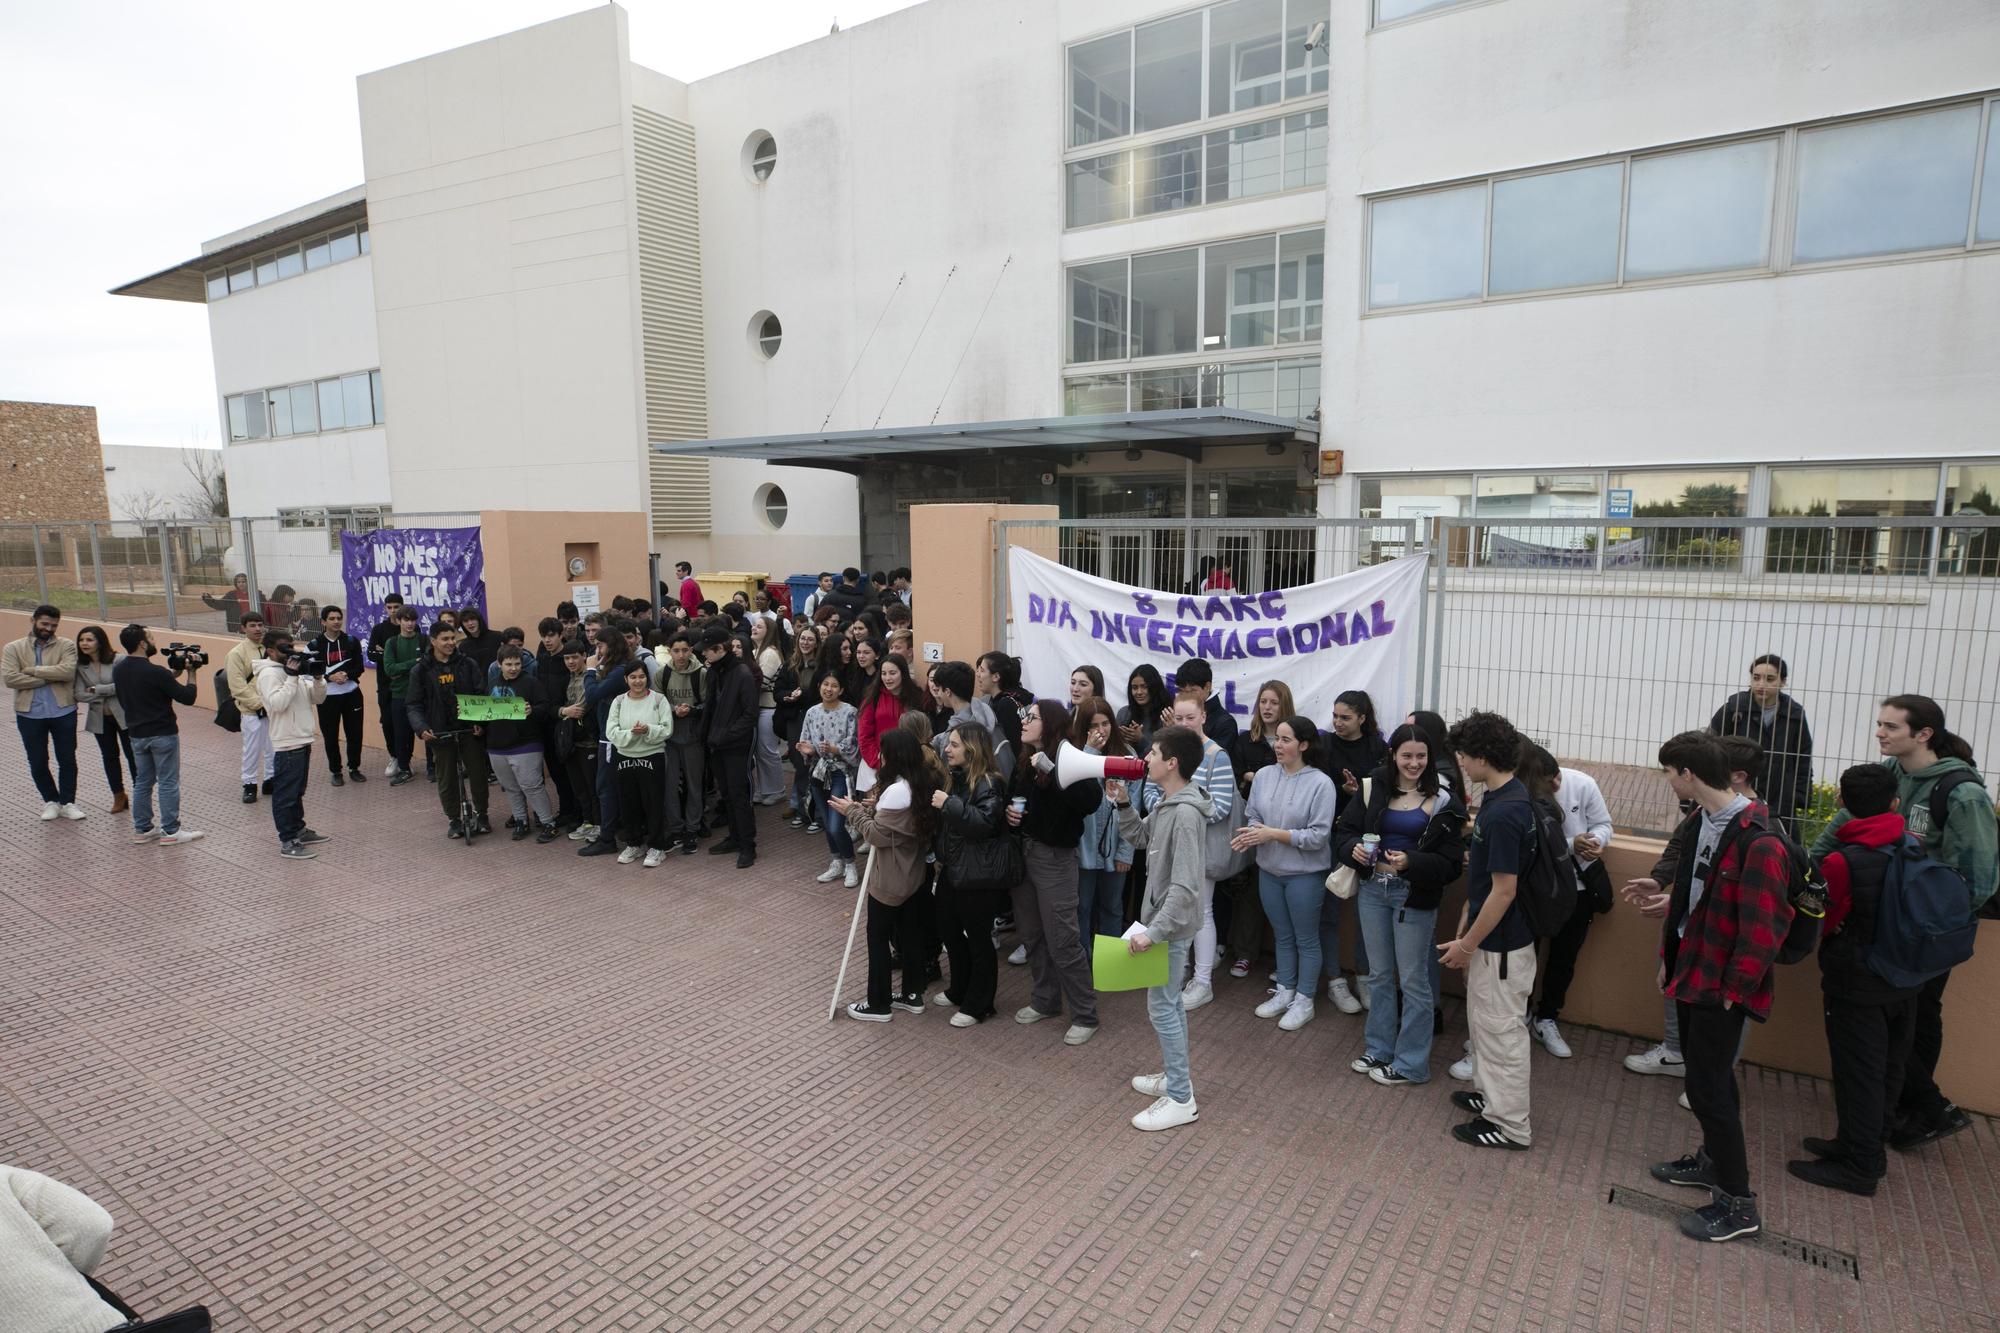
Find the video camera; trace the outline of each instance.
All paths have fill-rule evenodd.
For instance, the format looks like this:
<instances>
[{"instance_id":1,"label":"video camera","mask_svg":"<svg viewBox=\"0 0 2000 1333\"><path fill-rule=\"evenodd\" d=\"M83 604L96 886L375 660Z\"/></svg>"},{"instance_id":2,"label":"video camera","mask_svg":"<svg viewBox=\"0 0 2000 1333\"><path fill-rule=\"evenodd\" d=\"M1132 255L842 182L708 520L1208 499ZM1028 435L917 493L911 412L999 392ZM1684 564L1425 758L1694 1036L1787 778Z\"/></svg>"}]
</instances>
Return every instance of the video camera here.
<instances>
[{"instance_id":1,"label":"video camera","mask_svg":"<svg viewBox=\"0 0 2000 1333\"><path fill-rule=\"evenodd\" d=\"M306 649L297 649L284 659L284 667L289 674L319 677L324 675L326 665L323 654Z\"/></svg>"},{"instance_id":2,"label":"video camera","mask_svg":"<svg viewBox=\"0 0 2000 1333\"><path fill-rule=\"evenodd\" d=\"M209 656L201 646L193 644L185 644L177 641L170 644L165 651L166 665L173 674L198 669L206 665L210 660Z\"/></svg>"}]
</instances>

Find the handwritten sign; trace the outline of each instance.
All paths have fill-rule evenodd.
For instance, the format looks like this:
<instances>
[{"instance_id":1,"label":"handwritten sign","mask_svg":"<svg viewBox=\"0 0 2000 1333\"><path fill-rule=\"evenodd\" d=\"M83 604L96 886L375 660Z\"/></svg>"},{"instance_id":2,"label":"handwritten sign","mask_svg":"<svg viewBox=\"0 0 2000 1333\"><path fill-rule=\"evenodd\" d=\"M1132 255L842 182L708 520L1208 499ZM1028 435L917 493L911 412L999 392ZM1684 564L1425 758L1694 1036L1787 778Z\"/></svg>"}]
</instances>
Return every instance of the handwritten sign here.
<instances>
[{"instance_id":1,"label":"handwritten sign","mask_svg":"<svg viewBox=\"0 0 2000 1333\"><path fill-rule=\"evenodd\" d=\"M383 619L383 602L390 593L400 594L405 605L416 609L421 625L434 624L438 612L476 606L484 613L486 605L480 528L386 528L363 534L342 532L342 567L348 624L369 627Z\"/></svg>"}]
</instances>

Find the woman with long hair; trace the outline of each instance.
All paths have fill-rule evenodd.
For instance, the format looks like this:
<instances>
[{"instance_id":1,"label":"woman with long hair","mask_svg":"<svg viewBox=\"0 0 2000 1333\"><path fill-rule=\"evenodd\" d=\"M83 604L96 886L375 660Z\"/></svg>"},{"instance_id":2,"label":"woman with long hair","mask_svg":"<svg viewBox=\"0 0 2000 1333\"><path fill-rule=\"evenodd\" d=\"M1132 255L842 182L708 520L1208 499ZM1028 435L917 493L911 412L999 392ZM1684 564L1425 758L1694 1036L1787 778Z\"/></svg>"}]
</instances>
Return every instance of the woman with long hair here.
<instances>
[{"instance_id":1,"label":"woman with long hair","mask_svg":"<svg viewBox=\"0 0 2000 1333\"><path fill-rule=\"evenodd\" d=\"M995 764L992 737L983 727L967 725L949 731L943 758L952 775L949 789L936 789L931 800L940 817L937 848L938 877L936 897L950 974L943 1002L958 1008L950 1023L956 1027L970 1027L992 1016L997 982L997 952L992 939L993 922L1009 898L1006 890L959 888L950 875L963 844L1010 836L1003 812L1006 800L1005 785Z\"/></svg>"},{"instance_id":2,"label":"woman with long hair","mask_svg":"<svg viewBox=\"0 0 2000 1333\"><path fill-rule=\"evenodd\" d=\"M598 831L577 853L583 856L616 854L619 850L618 839L620 801L614 748L605 731L612 700L627 692L626 667L637 659L624 633L610 625L601 625L594 636L597 652L587 670L583 706L592 719L592 732L597 738L596 793L599 808Z\"/></svg>"},{"instance_id":3,"label":"woman with long hair","mask_svg":"<svg viewBox=\"0 0 2000 1333\"><path fill-rule=\"evenodd\" d=\"M673 717L665 696L650 688L650 674L644 660L634 656L623 664L620 675L626 689L610 702L604 735L611 746L619 793L619 864L630 864L643 858L646 868L657 868L665 858L664 787L662 752L672 733Z\"/></svg>"},{"instance_id":4,"label":"woman with long hair","mask_svg":"<svg viewBox=\"0 0 2000 1333\"><path fill-rule=\"evenodd\" d=\"M1249 727L1239 731L1231 759L1241 797L1246 797L1257 772L1277 762L1269 740L1273 728L1297 712L1289 686L1281 680L1269 680L1259 687ZM1218 887L1226 893L1229 909L1229 974L1236 978L1247 978L1260 951L1267 924L1262 908L1257 870L1253 865Z\"/></svg>"},{"instance_id":5,"label":"woman with long hair","mask_svg":"<svg viewBox=\"0 0 2000 1333\"><path fill-rule=\"evenodd\" d=\"M1161 724L1162 715L1170 710L1173 700L1168 693L1160 672L1153 664L1145 663L1131 671L1127 684L1127 703L1118 709L1116 719L1125 743L1133 754L1143 754L1150 746L1152 734Z\"/></svg>"},{"instance_id":6,"label":"woman with long hair","mask_svg":"<svg viewBox=\"0 0 2000 1333\"><path fill-rule=\"evenodd\" d=\"M1059 1015L1066 1002L1072 1022L1062 1038L1067 1045L1081 1045L1095 1035L1099 1022L1089 960L1077 932L1079 853L1085 818L1103 803L1102 785L1088 782L1065 788L1056 782L1054 770L1059 746L1070 731L1067 710L1055 699L1038 699L1023 716L1022 749L1013 772L1007 821L1022 834L1026 875L1013 892L1014 919L1031 974L1031 1002L1016 1013L1016 1023L1031 1024Z\"/></svg>"},{"instance_id":7,"label":"woman with long hair","mask_svg":"<svg viewBox=\"0 0 2000 1333\"><path fill-rule=\"evenodd\" d=\"M923 742L895 727L879 743L878 794L871 804L836 797L828 803L848 822L852 834L872 848L873 868L868 875L867 932L869 966L866 1000L846 1007L850 1017L863 1021L888 1022L895 1010L921 1015L925 1006L921 920L914 901L924 882L926 853L934 838L937 821L932 773L925 763ZM902 988L891 993L892 944L902 963Z\"/></svg>"},{"instance_id":8,"label":"woman with long hair","mask_svg":"<svg viewBox=\"0 0 2000 1333\"><path fill-rule=\"evenodd\" d=\"M1355 898L1372 965L1365 982L1371 998L1365 1030L1365 1052L1349 1066L1386 1087L1428 1082L1436 997L1433 987L1437 912L1443 891L1463 870L1465 813L1463 807L1440 782L1433 742L1422 728L1406 723L1390 736L1388 760L1374 774L1367 800L1350 801L1334 833L1334 865L1353 865L1360 881Z\"/></svg>"},{"instance_id":9,"label":"woman with long hair","mask_svg":"<svg viewBox=\"0 0 2000 1333\"><path fill-rule=\"evenodd\" d=\"M831 857L828 867L815 878L822 884L844 879L847 888L856 885L855 849L845 821L830 810L833 798L845 799L854 792L859 760L856 719L857 710L841 698L839 680L832 671L821 671L814 686L821 702L805 714L795 751L808 765L809 790L813 806L813 827L824 833Z\"/></svg>"},{"instance_id":10,"label":"woman with long hair","mask_svg":"<svg viewBox=\"0 0 2000 1333\"><path fill-rule=\"evenodd\" d=\"M1805 711L1787 690L1789 669L1784 658L1771 652L1758 656L1750 666L1748 689L1730 696L1715 713L1708 729L1720 736L1741 735L1758 743L1762 758L1751 785L1785 835L1795 837L1798 814L1811 803L1813 739Z\"/></svg>"},{"instance_id":11,"label":"woman with long hair","mask_svg":"<svg viewBox=\"0 0 2000 1333\"><path fill-rule=\"evenodd\" d=\"M885 650L879 641L865 637L850 640L853 660L843 676L843 695L851 694L858 707L862 706L873 688Z\"/></svg>"},{"instance_id":12,"label":"woman with long hair","mask_svg":"<svg viewBox=\"0 0 2000 1333\"><path fill-rule=\"evenodd\" d=\"M758 720L753 756L753 802L765 806L775 805L786 799L784 749L778 730L778 690L781 685L786 661L786 633L781 624L768 616L755 614L746 617L753 654L752 659L761 677Z\"/></svg>"},{"instance_id":13,"label":"woman with long hair","mask_svg":"<svg viewBox=\"0 0 2000 1333\"><path fill-rule=\"evenodd\" d=\"M875 675L864 694L856 723L861 761L861 791L872 789L871 773L880 766L880 743L887 733L895 729L905 711L918 711L928 715L929 703L924 691L910 679L908 662L894 654L883 658Z\"/></svg>"},{"instance_id":14,"label":"woman with long hair","mask_svg":"<svg viewBox=\"0 0 2000 1333\"><path fill-rule=\"evenodd\" d=\"M1296 715L1279 723L1268 736L1278 762L1261 770L1254 778L1246 809L1246 824L1231 840L1235 850L1255 850L1259 870L1262 905L1276 936L1277 985L1255 1012L1261 1018L1281 1017L1280 1028L1291 1032L1312 1019L1321 959L1319 920L1330 858L1329 843L1334 815L1334 783L1311 759L1320 734L1309 719Z\"/></svg>"},{"instance_id":15,"label":"woman with long hair","mask_svg":"<svg viewBox=\"0 0 2000 1333\"><path fill-rule=\"evenodd\" d=\"M1383 764L1387 753L1373 701L1364 690L1343 690L1334 700L1331 731L1322 733L1314 762L1335 781L1336 818L1360 791L1362 782ZM1352 909L1337 899L1324 903L1321 918L1321 949L1329 999L1344 1014L1359 1013L1371 1000L1364 986L1358 998L1341 970L1340 943L1342 922ZM1369 960L1364 937L1358 927L1352 932L1356 977L1368 974Z\"/></svg>"},{"instance_id":16,"label":"woman with long hair","mask_svg":"<svg viewBox=\"0 0 2000 1333\"><path fill-rule=\"evenodd\" d=\"M849 682L853 667L853 642L841 634L828 632L821 650L819 666L821 671L832 671L841 682L843 701L858 708L861 698L860 693L849 693Z\"/></svg>"},{"instance_id":17,"label":"woman with long hair","mask_svg":"<svg viewBox=\"0 0 2000 1333\"><path fill-rule=\"evenodd\" d=\"M112 666L119 655L105 631L97 625L87 625L76 633L77 667L74 682L76 700L89 703L85 729L96 738L112 800L112 813L128 811L129 801L119 755L124 754L124 765L137 771L112 675Z\"/></svg>"},{"instance_id":18,"label":"woman with long hair","mask_svg":"<svg viewBox=\"0 0 2000 1333\"><path fill-rule=\"evenodd\" d=\"M994 711L1000 734L996 739L1004 740L1013 751L1018 751L1020 742L1021 708L1008 691L1020 689L1021 665L1019 659L996 650L980 655L974 662L975 696L985 701Z\"/></svg>"},{"instance_id":19,"label":"woman with long hair","mask_svg":"<svg viewBox=\"0 0 2000 1333\"><path fill-rule=\"evenodd\" d=\"M1095 665L1086 663L1075 667L1069 676L1069 691L1067 706L1073 722L1090 698L1106 696L1106 690L1102 670ZM1081 745L1081 739L1077 736L1068 737L1072 744Z\"/></svg>"},{"instance_id":20,"label":"woman with long hair","mask_svg":"<svg viewBox=\"0 0 2000 1333\"><path fill-rule=\"evenodd\" d=\"M1123 930L1125 888L1136 852L1132 844L1119 833L1115 807L1107 799L1086 817L1079 849L1078 931L1087 954L1094 946L1095 934L1118 936ZM1114 711L1102 697L1091 697L1079 711L1076 726L1084 735L1083 752L1093 755L1129 756L1130 752L1116 727Z\"/></svg>"},{"instance_id":21,"label":"woman with long hair","mask_svg":"<svg viewBox=\"0 0 2000 1333\"><path fill-rule=\"evenodd\" d=\"M790 646L774 697L777 703L775 728L790 774L790 826L798 829L817 822L809 774L811 765L797 749L806 712L820 702L816 682L819 632L809 625L796 636L789 636ZM780 635L790 635L785 621L781 618L774 622Z\"/></svg>"}]
</instances>

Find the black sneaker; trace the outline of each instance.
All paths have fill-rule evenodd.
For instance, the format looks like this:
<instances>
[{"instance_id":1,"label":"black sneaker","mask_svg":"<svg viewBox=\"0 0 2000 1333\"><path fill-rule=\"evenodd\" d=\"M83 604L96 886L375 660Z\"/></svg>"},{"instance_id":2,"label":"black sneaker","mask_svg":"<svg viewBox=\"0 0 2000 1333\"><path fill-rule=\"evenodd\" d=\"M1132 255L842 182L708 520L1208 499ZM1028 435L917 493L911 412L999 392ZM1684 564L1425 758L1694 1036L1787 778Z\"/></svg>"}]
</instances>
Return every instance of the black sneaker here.
<instances>
[{"instance_id":1,"label":"black sneaker","mask_svg":"<svg viewBox=\"0 0 2000 1333\"><path fill-rule=\"evenodd\" d=\"M713 844L708 848L709 854L716 855L723 855L738 852L740 848L738 841L732 837L726 837Z\"/></svg>"},{"instance_id":2,"label":"black sneaker","mask_svg":"<svg viewBox=\"0 0 2000 1333\"><path fill-rule=\"evenodd\" d=\"M486 816L478 815L475 819L472 832L479 835L491 834L492 830Z\"/></svg>"},{"instance_id":3,"label":"black sneaker","mask_svg":"<svg viewBox=\"0 0 2000 1333\"><path fill-rule=\"evenodd\" d=\"M331 774L331 784L335 787L341 787L345 785L345 779L341 771L336 769Z\"/></svg>"},{"instance_id":4,"label":"black sneaker","mask_svg":"<svg viewBox=\"0 0 2000 1333\"><path fill-rule=\"evenodd\" d=\"M295 839L297 843L308 846L321 844L331 841L330 836L319 833L309 828L305 828L300 831Z\"/></svg>"},{"instance_id":5,"label":"black sneaker","mask_svg":"<svg viewBox=\"0 0 2000 1333\"><path fill-rule=\"evenodd\" d=\"M1679 1224L1682 1233L1692 1239L1709 1242L1720 1243L1757 1235L1762 1231L1754 1195L1739 1198L1719 1194L1713 1202L1684 1216Z\"/></svg>"},{"instance_id":6,"label":"black sneaker","mask_svg":"<svg viewBox=\"0 0 2000 1333\"><path fill-rule=\"evenodd\" d=\"M368 780L365 774L357 768L348 770L347 777L349 781L356 783L364 783Z\"/></svg>"},{"instance_id":7,"label":"black sneaker","mask_svg":"<svg viewBox=\"0 0 2000 1333\"><path fill-rule=\"evenodd\" d=\"M1910 1152L1972 1127L1969 1115L1954 1104L1947 1104L1945 1111L1936 1121L1918 1121L1908 1122L1894 1131L1888 1139L1890 1147L1902 1152Z\"/></svg>"},{"instance_id":8,"label":"black sneaker","mask_svg":"<svg viewBox=\"0 0 2000 1333\"><path fill-rule=\"evenodd\" d=\"M313 851L294 842L282 844L279 855L283 858L297 860L314 859L317 855Z\"/></svg>"},{"instance_id":9,"label":"black sneaker","mask_svg":"<svg viewBox=\"0 0 2000 1333\"><path fill-rule=\"evenodd\" d=\"M793 814L788 821L789 827L796 829L801 829L805 827L807 822L803 816L798 814Z\"/></svg>"},{"instance_id":10,"label":"black sneaker","mask_svg":"<svg viewBox=\"0 0 2000 1333\"><path fill-rule=\"evenodd\" d=\"M690 856L694 855L697 849L697 844L694 838L690 837L682 841L680 848L681 854L685 856Z\"/></svg>"},{"instance_id":11,"label":"black sneaker","mask_svg":"<svg viewBox=\"0 0 2000 1333\"><path fill-rule=\"evenodd\" d=\"M516 823L513 827L513 831L511 835L511 841L521 841L527 839L532 831L527 823Z\"/></svg>"},{"instance_id":12,"label":"black sneaker","mask_svg":"<svg viewBox=\"0 0 2000 1333\"><path fill-rule=\"evenodd\" d=\"M274 779L266 779L261 786L261 791L263 795L271 795L274 790Z\"/></svg>"},{"instance_id":13,"label":"black sneaker","mask_svg":"<svg viewBox=\"0 0 2000 1333\"><path fill-rule=\"evenodd\" d=\"M390 785L394 787L402 785L413 780L413 774L406 770L399 770L390 780Z\"/></svg>"},{"instance_id":14,"label":"black sneaker","mask_svg":"<svg viewBox=\"0 0 2000 1333\"><path fill-rule=\"evenodd\" d=\"M510 815L505 822L504 827L510 830L522 827L522 821L517 818Z\"/></svg>"},{"instance_id":15,"label":"black sneaker","mask_svg":"<svg viewBox=\"0 0 2000 1333\"><path fill-rule=\"evenodd\" d=\"M1483 1115L1487 1104L1482 1094L1474 1091L1460 1090L1451 1093L1450 1100L1456 1106L1474 1115Z\"/></svg>"},{"instance_id":16,"label":"black sneaker","mask_svg":"<svg viewBox=\"0 0 2000 1333\"><path fill-rule=\"evenodd\" d=\"M885 1023L892 1019L894 1013L889 1009L876 1010L870 1008L863 1002L854 1002L845 1007L848 1017L864 1022Z\"/></svg>"},{"instance_id":17,"label":"black sneaker","mask_svg":"<svg viewBox=\"0 0 2000 1333\"><path fill-rule=\"evenodd\" d=\"M434 783L436 779L435 765L427 763L425 771L425 781Z\"/></svg>"},{"instance_id":18,"label":"black sneaker","mask_svg":"<svg viewBox=\"0 0 2000 1333\"><path fill-rule=\"evenodd\" d=\"M1379 1065L1369 1071L1369 1078L1379 1085L1390 1087L1414 1086L1414 1081L1396 1071L1392 1066Z\"/></svg>"},{"instance_id":19,"label":"black sneaker","mask_svg":"<svg viewBox=\"0 0 2000 1333\"><path fill-rule=\"evenodd\" d=\"M241 799L243 804L253 804L257 802L258 796L256 784L245 783L242 788L242 795Z\"/></svg>"},{"instance_id":20,"label":"black sneaker","mask_svg":"<svg viewBox=\"0 0 2000 1333\"><path fill-rule=\"evenodd\" d=\"M554 841L561 836L554 827L543 827L535 836L535 842L539 845L545 845Z\"/></svg>"},{"instance_id":21,"label":"black sneaker","mask_svg":"<svg viewBox=\"0 0 2000 1333\"><path fill-rule=\"evenodd\" d=\"M1814 1160L1792 1160L1787 1163L1787 1172L1798 1179L1826 1188L1845 1192L1862 1197L1873 1197L1877 1191L1877 1181L1873 1175L1863 1171L1843 1159Z\"/></svg>"},{"instance_id":22,"label":"black sneaker","mask_svg":"<svg viewBox=\"0 0 2000 1333\"><path fill-rule=\"evenodd\" d=\"M740 870L749 868L755 863L756 855L754 848L745 848L738 853L735 867Z\"/></svg>"},{"instance_id":23,"label":"black sneaker","mask_svg":"<svg viewBox=\"0 0 2000 1333\"><path fill-rule=\"evenodd\" d=\"M1364 1076L1368 1075L1375 1069L1388 1067L1389 1062L1380 1061L1364 1055L1356 1058L1350 1062L1350 1069L1354 1072Z\"/></svg>"},{"instance_id":24,"label":"black sneaker","mask_svg":"<svg viewBox=\"0 0 2000 1333\"><path fill-rule=\"evenodd\" d=\"M447 835L448 839L462 839L465 835L464 825L459 820L452 820L448 825Z\"/></svg>"},{"instance_id":25,"label":"black sneaker","mask_svg":"<svg viewBox=\"0 0 2000 1333\"><path fill-rule=\"evenodd\" d=\"M925 1005L922 995L911 995L897 996L892 999L892 1008L908 1013L919 1014L924 1013Z\"/></svg>"},{"instance_id":26,"label":"black sneaker","mask_svg":"<svg viewBox=\"0 0 2000 1333\"><path fill-rule=\"evenodd\" d=\"M1704 1152L1699 1151L1671 1161L1655 1163L1648 1170L1655 1180L1672 1185L1716 1190L1717 1186L1712 1165Z\"/></svg>"},{"instance_id":27,"label":"black sneaker","mask_svg":"<svg viewBox=\"0 0 2000 1333\"><path fill-rule=\"evenodd\" d=\"M805 831L810 834L823 832L823 826L816 820L811 820L806 824Z\"/></svg>"},{"instance_id":28,"label":"black sneaker","mask_svg":"<svg viewBox=\"0 0 2000 1333\"><path fill-rule=\"evenodd\" d=\"M587 857L609 855L615 855L619 849L614 841L592 840L578 849L578 855Z\"/></svg>"},{"instance_id":29,"label":"black sneaker","mask_svg":"<svg viewBox=\"0 0 2000 1333\"><path fill-rule=\"evenodd\" d=\"M1807 1153L1816 1158L1825 1159L1845 1156L1835 1140L1808 1136L1802 1140L1802 1146Z\"/></svg>"},{"instance_id":30,"label":"black sneaker","mask_svg":"<svg viewBox=\"0 0 2000 1333\"><path fill-rule=\"evenodd\" d=\"M1482 1117L1453 1127L1451 1132L1459 1141L1476 1147L1516 1151L1527 1151L1528 1145L1518 1143L1506 1137L1498 1127Z\"/></svg>"}]
</instances>

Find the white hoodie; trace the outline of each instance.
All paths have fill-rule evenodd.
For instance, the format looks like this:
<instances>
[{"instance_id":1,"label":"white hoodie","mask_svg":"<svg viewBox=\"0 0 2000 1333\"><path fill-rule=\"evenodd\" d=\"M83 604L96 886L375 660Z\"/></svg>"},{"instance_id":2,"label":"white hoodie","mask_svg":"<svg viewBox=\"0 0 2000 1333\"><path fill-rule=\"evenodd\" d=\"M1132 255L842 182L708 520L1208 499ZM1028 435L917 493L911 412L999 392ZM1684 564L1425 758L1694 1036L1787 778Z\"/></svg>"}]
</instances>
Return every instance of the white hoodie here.
<instances>
[{"instance_id":1,"label":"white hoodie","mask_svg":"<svg viewBox=\"0 0 2000 1333\"><path fill-rule=\"evenodd\" d=\"M316 707L327 696L323 677L295 676L288 674L282 664L267 657L255 662L252 671L252 681L265 708L272 747L277 752L312 746L316 739Z\"/></svg>"}]
</instances>

